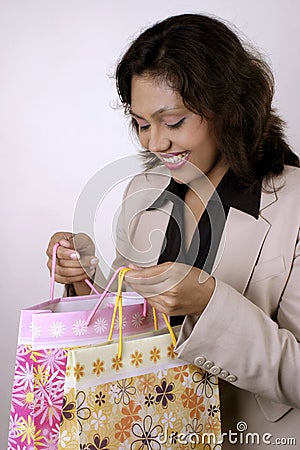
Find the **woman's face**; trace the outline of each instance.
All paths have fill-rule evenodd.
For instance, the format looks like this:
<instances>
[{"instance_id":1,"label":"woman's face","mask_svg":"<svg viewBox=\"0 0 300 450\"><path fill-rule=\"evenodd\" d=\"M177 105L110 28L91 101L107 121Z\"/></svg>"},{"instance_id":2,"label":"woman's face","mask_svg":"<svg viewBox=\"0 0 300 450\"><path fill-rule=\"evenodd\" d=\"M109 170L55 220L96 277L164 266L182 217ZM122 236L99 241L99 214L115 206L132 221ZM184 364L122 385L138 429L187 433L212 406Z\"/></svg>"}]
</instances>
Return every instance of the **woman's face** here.
<instances>
[{"instance_id":1,"label":"woman's face","mask_svg":"<svg viewBox=\"0 0 300 450\"><path fill-rule=\"evenodd\" d=\"M145 75L146 76L133 76L132 83L131 114L138 126L138 134L141 145L159 158L171 172L173 178L183 179L187 182L191 181L187 175L191 170L191 164L187 164L188 161L207 175L213 170L219 158L219 154L214 137L209 128L207 120L187 109L184 104L181 96L164 82L158 80Z\"/></svg>"}]
</instances>

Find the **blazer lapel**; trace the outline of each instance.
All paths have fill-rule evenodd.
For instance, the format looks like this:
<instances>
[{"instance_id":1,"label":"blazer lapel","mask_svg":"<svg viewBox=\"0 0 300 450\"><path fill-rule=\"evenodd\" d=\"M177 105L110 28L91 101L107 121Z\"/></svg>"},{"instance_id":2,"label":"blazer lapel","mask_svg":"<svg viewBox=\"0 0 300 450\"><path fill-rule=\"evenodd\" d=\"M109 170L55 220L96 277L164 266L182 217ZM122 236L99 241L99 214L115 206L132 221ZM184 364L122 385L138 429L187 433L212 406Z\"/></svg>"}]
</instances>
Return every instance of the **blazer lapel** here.
<instances>
[{"instance_id":1,"label":"blazer lapel","mask_svg":"<svg viewBox=\"0 0 300 450\"><path fill-rule=\"evenodd\" d=\"M163 245L166 231L173 206L172 202L168 201L160 208L141 212L136 219L135 228L143 232L131 233L131 244L132 251L129 259L139 265L147 267L157 264L158 259Z\"/></svg>"},{"instance_id":2,"label":"blazer lapel","mask_svg":"<svg viewBox=\"0 0 300 450\"><path fill-rule=\"evenodd\" d=\"M263 243L271 225L267 218L268 214L267 210L269 206L277 200L276 192L266 192L262 191L260 213L258 220L252 216L237 209L231 208L228 215L212 271L213 275L230 285L241 293L245 292L247 286L254 267L258 257Z\"/></svg>"}]
</instances>

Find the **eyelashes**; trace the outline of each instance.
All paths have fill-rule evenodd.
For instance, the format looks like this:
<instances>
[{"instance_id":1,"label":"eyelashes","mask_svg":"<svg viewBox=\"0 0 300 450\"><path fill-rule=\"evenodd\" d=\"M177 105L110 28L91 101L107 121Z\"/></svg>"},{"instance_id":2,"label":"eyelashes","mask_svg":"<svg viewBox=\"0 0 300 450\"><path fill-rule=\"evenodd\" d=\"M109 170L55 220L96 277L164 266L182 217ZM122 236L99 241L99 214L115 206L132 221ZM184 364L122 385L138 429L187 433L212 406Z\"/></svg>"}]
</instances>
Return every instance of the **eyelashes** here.
<instances>
[{"instance_id":1,"label":"eyelashes","mask_svg":"<svg viewBox=\"0 0 300 450\"><path fill-rule=\"evenodd\" d=\"M176 129L180 127L184 122L185 121L185 117L184 117L174 124L166 124L168 128L172 129Z\"/></svg>"},{"instance_id":2,"label":"eyelashes","mask_svg":"<svg viewBox=\"0 0 300 450\"><path fill-rule=\"evenodd\" d=\"M181 127L184 122L186 118L184 117L177 122L173 124L165 124L168 129L177 129ZM150 128L150 124L142 125L139 124L136 119L133 118L134 122L134 124L140 132L142 132L147 130Z\"/></svg>"}]
</instances>

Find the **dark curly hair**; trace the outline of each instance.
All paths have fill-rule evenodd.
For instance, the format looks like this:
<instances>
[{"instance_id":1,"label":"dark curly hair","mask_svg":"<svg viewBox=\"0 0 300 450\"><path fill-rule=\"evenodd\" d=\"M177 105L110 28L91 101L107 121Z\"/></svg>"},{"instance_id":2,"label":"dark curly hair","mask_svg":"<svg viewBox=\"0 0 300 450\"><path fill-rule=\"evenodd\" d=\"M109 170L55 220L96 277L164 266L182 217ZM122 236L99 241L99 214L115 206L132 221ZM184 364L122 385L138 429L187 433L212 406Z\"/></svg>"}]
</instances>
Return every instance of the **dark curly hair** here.
<instances>
[{"instance_id":1,"label":"dark curly hair","mask_svg":"<svg viewBox=\"0 0 300 450\"><path fill-rule=\"evenodd\" d=\"M118 93L126 113L129 113L131 101L131 82L134 75L146 74L166 81L180 94L186 107L209 121L221 152L232 169L244 185L250 187L260 183L264 177L282 173L285 164L299 167L299 158L291 149L285 139L283 128L284 123L271 107L274 90L274 81L272 73L265 61L253 51L248 50L235 33L219 20L208 16L196 14L183 14L170 17L145 30L131 45L119 62L116 69L116 81ZM145 165L147 169L159 163L159 159L149 152L142 152L147 159Z\"/></svg>"}]
</instances>

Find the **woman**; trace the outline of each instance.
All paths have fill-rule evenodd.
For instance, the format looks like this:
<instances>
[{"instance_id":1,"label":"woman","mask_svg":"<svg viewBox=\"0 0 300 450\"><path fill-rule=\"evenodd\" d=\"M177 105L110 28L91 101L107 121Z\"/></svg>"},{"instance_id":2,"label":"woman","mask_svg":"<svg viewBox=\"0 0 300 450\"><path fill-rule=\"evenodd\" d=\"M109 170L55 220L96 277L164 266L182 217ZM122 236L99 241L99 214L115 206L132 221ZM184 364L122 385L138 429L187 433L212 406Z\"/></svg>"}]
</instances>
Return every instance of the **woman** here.
<instances>
[{"instance_id":1,"label":"woman","mask_svg":"<svg viewBox=\"0 0 300 450\"><path fill-rule=\"evenodd\" d=\"M116 76L118 92L126 113L131 114L133 126L143 148L147 171L133 178L124 195L124 202L118 228L117 255L113 266L130 265L136 267L125 276L127 284L149 300L150 304L171 316L173 323L183 323L177 345L178 356L220 377L222 430L238 431L237 422L247 422L248 431L260 434L259 448L265 448L277 438L300 437L299 425L300 421L300 247L299 238L300 208L299 204L300 184L299 160L285 141L280 118L272 109L273 81L269 68L262 60L244 47L236 35L219 20L196 14L186 14L168 18L143 32L132 44L117 66ZM92 250L83 251L91 244L87 236L58 233L52 237L47 251L51 268L51 251L54 243L60 241L57 281L66 284L73 295L85 293L86 266L92 274L97 262ZM242 449L244 444L225 440L224 449L231 443ZM151 233L158 228L163 232L154 239Z\"/></svg>"}]
</instances>

